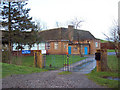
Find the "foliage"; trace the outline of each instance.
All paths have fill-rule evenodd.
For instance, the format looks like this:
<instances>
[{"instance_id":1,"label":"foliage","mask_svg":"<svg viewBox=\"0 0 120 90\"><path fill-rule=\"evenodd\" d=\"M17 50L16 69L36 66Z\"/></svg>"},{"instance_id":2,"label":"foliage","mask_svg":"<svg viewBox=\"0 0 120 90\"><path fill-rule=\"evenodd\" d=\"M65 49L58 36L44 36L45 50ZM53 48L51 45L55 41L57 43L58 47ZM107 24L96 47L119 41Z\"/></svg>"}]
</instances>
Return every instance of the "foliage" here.
<instances>
[{"instance_id":1,"label":"foliage","mask_svg":"<svg viewBox=\"0 0 120 90\"><path fill-rule=\"evenodd\" d=\"M7 2L2 2L4 3L0 6L1 10L1 17L2 17L1 19L3 28L6 30L6 33L4 33L3 40L4 40L8 41L3 44L7 44L9 45L8 48L8 54L9 52L8 60L9 62L7 63L11 63L11 58L12 44L19 44L17 45L21 48L16 48L21 50L23 49L23 45L24 45L28 44L30 49L34 43L38 40L38 35L36 30L37 26L35 24L32 20L32 17L29 16L29 13L30 9L29 8L25 8L25 7L27 4L28 3L24 1L22 2L11 2L5 1ZM30 32L27 31L32 31Z\"/></svg>"},{"instance_id":2,"label":"foliage","mask_svg":"<svg viewBox=\"0 0 120 90\"><path fill-rule=\"evenodd\" d=\"M11 64L1 63L0 64L1 66L2 64L2 77L11 76L9 75L18 74L25 74L36 73L46 71L48 70L37 68L24 66L19 66Z\"/></svg>"},{"instance_id":3,"label":"foliage","mask_svg":"<svg viewBox=\"0 0 120 90\"><path fill-rule=\"evenodd\" d=\"M4 38L7 39L8 42L11 43L15 43L19 45L20 46L28 44L31 48L34 42L35 43L37 37L37 33L36 29L37 27L33 21L32 22L32 17L29 16L29 13L30 9L26 8L23 7L28 4L25 2L4 2L2 6L1 4L2 16L2 25L5 29L5 30L9 32L5 33ZM30 30L32 31L30 32L25 32L29 30Z\"/></svg>"}]
</instances>

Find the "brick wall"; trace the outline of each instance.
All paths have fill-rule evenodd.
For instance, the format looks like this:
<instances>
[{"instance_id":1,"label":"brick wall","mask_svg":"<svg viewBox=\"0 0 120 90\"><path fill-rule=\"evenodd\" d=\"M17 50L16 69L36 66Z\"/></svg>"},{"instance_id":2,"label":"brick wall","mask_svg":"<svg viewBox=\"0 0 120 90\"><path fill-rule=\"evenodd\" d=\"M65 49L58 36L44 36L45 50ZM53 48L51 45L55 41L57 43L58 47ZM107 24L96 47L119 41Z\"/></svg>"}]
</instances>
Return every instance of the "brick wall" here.
<instances>
[{"instance_id":1,"label":"brick wall","mask_svg":"<svg viewBox=\"0 0 120 90\"><path fill-rule=\"evenodd\" d=\"M67 53L68 43L69 42L58 41L58 48L56 50L54 44L56 42L52 41L54 42L50 42L50 49L47 50L48 54L66 54ZM65 46L66 46L66 47L65 48Z\"/></svg>"},{"instance_id":2,"label":"brick wall","mask_svg":"<svg viewBox=\"0 0 120 90\"><path fill-rule=\"evenodd\" d=\"M81 54L79 53L79 49L78 45L68 45L71 46L71 54ZM77 50L74 50L74 48L76 48L77 46Z\"/></svg>"},{"instance_id":3,"label":"brick wall","mask_svg":"<svg viewBox=\"0 0 120 90\"><path fill-rule=\"evenodd\" d=\"M100 49L100 40L90 40L90 54L95 54L96 50L99 49ZM96 47L96 42L98 42L98 47Z\"/></svg>"},{"instance_id":4,"label":"brick wall","mask_svg":"<svg viewBox=\"0 0 120 90\"><path fill-rule=\"evenodd\" d=\"M64 42L58 41L58 49L55 49L54 45L55 41L51 41L50 44L50 49L47 50L47 53L52 54L66 54L68 49L68 44L67 40L66 42ZM96 49L100 49L100 40L98 40L86 40L79 43L86 44L84 43L88 44L88 41L89 41L90 46L88 45L82 45L81 49L81 53L84 54L85 53L84 48L87 47L88 49L88 54L95 54L96 50ZM69 46L71 46L71 53L74 54L79 54L79 49L78 45L70 45ZM78 48L76 52L74 49L76 46ZM98 42L98 47L96 47L95 43ZM66 48L63 46L66 45Z\"/></svg>"},{"instance_id":5,"label":"brick wall","mask_svg":"<svg viewBox=\"0 0 120 90\"><path fill-rule=\"evenodd\" d=\"M89 55L90 53L89 49L90 51L89 46L90 45L82 45L81 52L83 54L85 54L85 49L83 48L87 47L88 51L87 51Z\"/></svg>"}]
</instances>

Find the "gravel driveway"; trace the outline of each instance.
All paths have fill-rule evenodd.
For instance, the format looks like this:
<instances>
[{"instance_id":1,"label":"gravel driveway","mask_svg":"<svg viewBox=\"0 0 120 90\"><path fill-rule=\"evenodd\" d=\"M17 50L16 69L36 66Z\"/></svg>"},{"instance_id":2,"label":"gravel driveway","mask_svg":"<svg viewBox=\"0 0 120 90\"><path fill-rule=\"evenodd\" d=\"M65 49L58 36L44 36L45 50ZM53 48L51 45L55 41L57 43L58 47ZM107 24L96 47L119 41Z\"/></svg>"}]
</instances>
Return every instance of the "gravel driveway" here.
<instances>
[{"instance_id":1,"label":"gravel driveway","mask_svg":"<svg viewBox=\"0 0 120 90\"><path fill-rule=\"evenodd\" d=\"M13 75L2 79L2 88L108 88L106 87L105 87L98 85L94 82L93 81L88 79L86 75L85 75L80 72L72 72L72 74L66 75L58 75L59 72L61 72L61 70L53 70L55 71L51 71L36 73L31 74L19 75ZM73 64L73 66L77 64L77 63L75 64ZM77 62L79 63L81 62Z\"/></svg>"},{"instance_id":2,"label":"gravel driveway","mask_svg":"<svg viewBox=\"0 0 120 90\"><path fill-rule=\"evenodd\" d=\"M55 70L57 71L50 71L38 73L36 73L25 75L13 75L9 77L4 78L2 81L2 87L5 88L105 88L105 87L98 85L94 82L88 79L86 75L82 74L81 74L78 72L72 72L72 74L66 75L59 75L57 74L61 71L57 70L59 71Z\"/></svg>"}]
</instances>

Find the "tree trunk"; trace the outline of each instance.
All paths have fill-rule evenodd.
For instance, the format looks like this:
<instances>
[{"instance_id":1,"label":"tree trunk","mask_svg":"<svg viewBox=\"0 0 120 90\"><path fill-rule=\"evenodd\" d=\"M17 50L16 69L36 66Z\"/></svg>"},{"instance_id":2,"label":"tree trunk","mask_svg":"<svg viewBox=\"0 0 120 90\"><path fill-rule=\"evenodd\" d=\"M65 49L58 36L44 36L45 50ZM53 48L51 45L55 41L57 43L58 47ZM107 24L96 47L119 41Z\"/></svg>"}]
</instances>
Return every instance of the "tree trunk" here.
<instances>
[{"instance_id":1,"label":"tree trunk","mask_svg":"<svg viewBox=\"0 0 120 90\"><path fill-rule=\"evenodd\" d=\"M8 19L9 25L8 23L9 34L9 38L8 43L9 41L8 51L9 55L8 53L8 59L9 63L8 61L9 65L11 62L11 50L12 52L11 47L11 17L10 10L11 6L10 8L11 4L11 2L9 2L9 15Z\"/></svg>"}]
</instances>

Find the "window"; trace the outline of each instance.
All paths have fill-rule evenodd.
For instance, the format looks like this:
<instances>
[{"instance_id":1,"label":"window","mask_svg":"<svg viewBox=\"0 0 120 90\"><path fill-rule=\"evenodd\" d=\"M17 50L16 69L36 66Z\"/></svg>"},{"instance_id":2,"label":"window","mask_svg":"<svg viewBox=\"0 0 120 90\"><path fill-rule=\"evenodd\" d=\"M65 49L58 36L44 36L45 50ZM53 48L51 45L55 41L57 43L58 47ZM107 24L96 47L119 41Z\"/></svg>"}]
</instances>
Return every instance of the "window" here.
<instances>
[{"instance_id":1,"label":"window","mask_svg":"<svg viewBox=\"0 0 120 90\"><path fill-rule=\"evenodd\" d=\"M98 42L95 43L96 49L98 46Z\"/></svg>"},{"instance_id":2,"label":"window","mask_svg":"<svg viewBox=\"0 0 120 90\"><path fill-rule=\"evenodd\" d=\"M58 42L54 42L54 49L58 49Z\"/></svg>"},{"instance_id":3,"label":"window","mask_svg":"<svg viewBox=\"0 0 120 90\"><path fill-rule=\"evenodd\" d=\"M66 45L64 45L64 49L66 49Z\"/></svg>"},{"instance_id":4,"label":"window","mask_svg":"<svg viewBox=\"0 0 120 90\"><path fill-rule=\"evenodd\" d=\"M45 43L40 43L39 46L40 51L41 50L45 50Z\"/></svg>"},{"instance_id":5,"label":"window","mask_svg":"<svg viewBox=\"0 0 120 90\"><path fill-rule=\"evenodd\" d=\"M46 49L50 49L50 43L48 41L46 44Z\"/></svg>"},{"instance_id":6,"label":"window","mask_svg":"<svg viewBox=\"0 0 120 90\"><path fill-rule=\"evenodd\" d=\"M77 47L73 47L75 48L72 50L77 51L78 50Z\"/></svg>"}]
</instances>

